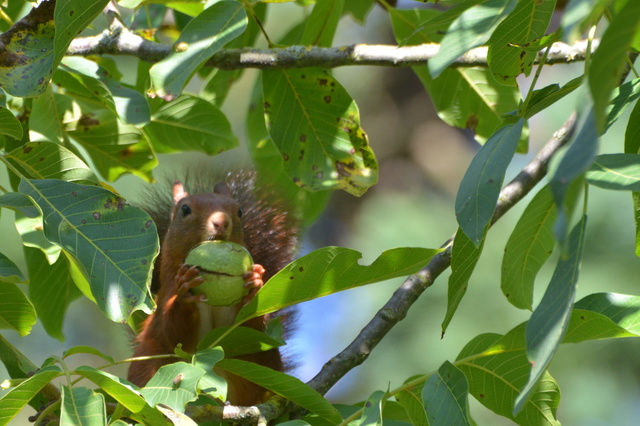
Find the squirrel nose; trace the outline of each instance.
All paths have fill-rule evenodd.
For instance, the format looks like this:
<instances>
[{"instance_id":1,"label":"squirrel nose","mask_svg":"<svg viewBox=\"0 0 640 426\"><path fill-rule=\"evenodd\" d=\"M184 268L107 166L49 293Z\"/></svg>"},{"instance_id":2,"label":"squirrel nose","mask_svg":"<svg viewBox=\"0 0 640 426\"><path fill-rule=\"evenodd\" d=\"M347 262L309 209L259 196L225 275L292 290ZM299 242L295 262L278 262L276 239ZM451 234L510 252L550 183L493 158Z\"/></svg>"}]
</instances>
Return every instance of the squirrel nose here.
<instances>
[{"instance_id":1,"label":"squirrel nose","mask_svg":"<svg viewBox=\"0 0 640 426\"><path fill-rule=\"evenodd\" d=\"M227 214L223 212L216 212L211 215L210 222L214 238L217 239L228 240L230 236L231 227L230 225L231 221Z\"/></svg>"}]
</instances>

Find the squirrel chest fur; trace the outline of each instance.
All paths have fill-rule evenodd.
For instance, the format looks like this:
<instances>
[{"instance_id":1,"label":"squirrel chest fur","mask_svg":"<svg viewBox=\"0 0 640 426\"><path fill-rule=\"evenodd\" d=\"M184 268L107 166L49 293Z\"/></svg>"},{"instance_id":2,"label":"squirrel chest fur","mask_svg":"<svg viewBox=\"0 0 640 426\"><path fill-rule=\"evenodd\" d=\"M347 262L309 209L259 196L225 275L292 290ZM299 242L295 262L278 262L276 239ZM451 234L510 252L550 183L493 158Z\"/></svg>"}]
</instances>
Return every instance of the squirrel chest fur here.
<instances>
[{"instance_id":1,"label":"squirrel chest fur","mask_svg":"<svg viewBox=\"0 0 640 426\"><path fill-rule=\"evenodd\" d=\"M194 352L200 339L215 327L231 325L241 307L251 299L268 278L292 260L297 240L295 227L285 209L275 201L270 202L264 197L256 197L255 178L252 174L241 173L231 176L230 183L217 183L212 190L189 195L180 181L174 183L171 205L156 200L145 208L155 221L161 236L161 250L155 267L153 288L157 291L155 312L146 319L136 340L134 356L171 354L179 343L186 352ZM196 268L185 264L185 259L190 250L201 242L210 240L224 240L246 246L256 263L244 276L250 292L243 302L234 306L216 307L204 303L201 296L194 296L189 290L203 283ZM263 402L267 394L263 388L231 374L224 374L228 384L228 401L235 405L252 405ZM160 358L133 362L129 369L128 380L143 387L161 366L174 362L176 358ZM280 371L284 369L279 349L238 357ZM244 325L264 332L268 317L259 317L247 321Z\"/></svg>"}]
</instances>

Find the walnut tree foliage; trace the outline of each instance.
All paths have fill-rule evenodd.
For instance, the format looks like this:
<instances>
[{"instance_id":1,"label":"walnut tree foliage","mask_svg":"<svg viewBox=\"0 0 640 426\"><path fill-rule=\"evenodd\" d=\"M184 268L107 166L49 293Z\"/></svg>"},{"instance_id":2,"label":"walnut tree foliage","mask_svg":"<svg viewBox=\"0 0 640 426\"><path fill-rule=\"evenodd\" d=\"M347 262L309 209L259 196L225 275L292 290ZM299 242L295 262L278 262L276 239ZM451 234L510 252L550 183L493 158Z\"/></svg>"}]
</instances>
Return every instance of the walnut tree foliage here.
<instances>
[{"instance_id":1,"label":"walnut tree foliage","mask_svg":"<svg viewBox=\"0 0 640 426\"><path fill-rule=\"evenodd\" d=\"M459 186L454 208L459 227L451 241L428 241L432 248L401 247L384 251L370 266L359 265L360 252L338 246L318 249L288 265L239 314L234 326L211 331L194 355L175 349L180 361L162 368L143 390L108 372L108 367L123 362L88 346L75 347L36 366L0 335L0 357L10 375L2 384L7 391L0 401L0 424L8 423L22 410L36 411L37 418L72 424L185 424L222 419L226 385L212 371L213 366L240 375L272 391L275 396L257 410L224 411L225 420L288 421L292 424L377 424L458 425L475 423L468 402L472 397L492 411L521 425L556 424L561 389L547 368L560 344L640 335L640 296L600 292L575 300L588 225L589 186L630 192L636 224L640 223L640 79L633 65L640 43L640 2L633 0L443 0L424 8L426 1L322 0L290 1L307 12L279 39L273 39L264 27L287 0L162 1L50 0L37 4L18 0L3 0L0 7L0 161L10 177L10 187L0 189L0 208L13 210L24 247L26 272L0 252L0 327L26 336L38 319L50 336L63 340L62 325L70 301L88 297L108 319L132 325L155 308L149 286L159 238L151 218L114 192L109 183L128 173L148 182L161 154L195 151L214 156L240 144L220 107L246 67L260 69L247 113L247 146L257 170L294 200L300 216L308 223L320 213L331 190L360 196L377 182L378 165L353 99L331 70L344 65L412 66L444 123L472 131L480 147ZM489 227L528 193L533 194L505 246L503 264L494 266L503 294L515 309L531 310L530 319L504 334L484 333L470 340L455 359L443 359L438 371L418 372L397 389L372 390L367 402L352 406L332 404L321 396L349 371L361 363L422 293L450 266L447 309L441 325L444 334L473 278L473 270L485 246L493 244ZM240 326L244 320L336 292L395 277L407 279L349 346L327 363L309 383L232 357L283 345L277 324L264 335ZM566 111L565 124L511 183L505 183L505 174L515 156L529 152L529 119L572 92L580 94L575 111ZM398 46L364 45L337 46L332 40L340 25L365 24L374 6L383 9ZM549 64L579 62L583 75L563 85L538 86L538 76ZM623 152L598 156L599 139L622 116L627 120ZM103 367L68 367L67 358L86 353L103 361ZM536 281L537 274L555 249L560 254L549 282ZM546 289L540 303L533 304L534 283ZM640 254L640 226L636 229L636 252Z\"/></svg>"}]
</instances>

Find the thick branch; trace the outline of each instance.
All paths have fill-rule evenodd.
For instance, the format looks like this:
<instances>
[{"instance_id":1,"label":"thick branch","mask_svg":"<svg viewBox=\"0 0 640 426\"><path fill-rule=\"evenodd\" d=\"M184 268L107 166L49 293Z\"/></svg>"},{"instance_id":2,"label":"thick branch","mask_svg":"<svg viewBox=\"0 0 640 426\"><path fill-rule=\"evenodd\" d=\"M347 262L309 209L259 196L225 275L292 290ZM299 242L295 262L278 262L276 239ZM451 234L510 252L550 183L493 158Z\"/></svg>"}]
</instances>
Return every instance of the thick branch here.
<instances>
[{"instance_id":1,"label":"thick branch","mask_svg":"<svg viewBox=\"0 0 640 426\"><path fill-rule=\"evenodd\" d=\"M439 44L425 44L413 46L377 45L355 44L348 46L324 48L318 47L293 46L282 48L258 49L254 48L232 49L223 49L207 61L206 65L227 70L249 68L272 69L317 67L330 68L357 65L370 65L392 67L405 67L421 65L436 55L439 49ZM98 54L125 55L134 56L149 62L156 62L171 54L172 47L145 39L129 30L116 19L109 28L99 35L73 39L66 55L80 55L84 56ZM580 41L573 45L558 42L554 44L547 57L546 64L567 63L584 60L587 46L586 41ZM487 47L481 47L471 50L462 56L450 66L454 67L487 66ZM538 53L538 60L542 59L542 53ZM593 49L597 48L597 43L593 43Z\"/></svg>"},{"instance_id":2,"label":"thick branch","mask_svg":"<svg viewBox=\"0 0 640 426\"><path fill-rule=\"evenodd\" d=\"M447 244L446 250L435 256L427 266L414 275L409 277L396 291L390 299L363 329L350 345L326 363L321 370L308 384L319 392L324 394L341 378L349 371L366 360L373 349L396 324L405 317L410 307L426 289L430 287L438 276L450 266L451 260L451 246ZM492 222L493 223L501 217L514 205L524 197L546 174L548 162L555 153L571 138L576 126L575 112L554 135L535 157L501 192Z\"/></svg>"}]
</instances>

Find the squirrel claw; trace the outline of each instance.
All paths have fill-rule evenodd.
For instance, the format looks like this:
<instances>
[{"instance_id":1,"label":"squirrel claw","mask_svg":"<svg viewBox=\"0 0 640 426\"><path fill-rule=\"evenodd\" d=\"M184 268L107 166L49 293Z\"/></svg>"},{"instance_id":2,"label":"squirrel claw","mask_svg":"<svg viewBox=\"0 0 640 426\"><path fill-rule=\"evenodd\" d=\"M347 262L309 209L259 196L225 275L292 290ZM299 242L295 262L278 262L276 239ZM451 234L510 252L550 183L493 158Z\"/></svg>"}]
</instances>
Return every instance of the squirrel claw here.
<instances>
[{"instance_id":1,"label":"squirrel claw","mask_svg":"<svg viewBox=\"0 0 640 426\"><path fill-rule=\"evenodd\" d=\"M205 280L200 276L200 272L196 266L191 266L183 263L178 270L176 277L176 282L178 286L178 295L182 300L192 302L199 302L207 299L204 295L193 296L189 291L193 288L200 286Z\"/></svg>"},{"instance_id":2,"label":"squirrel claw","mask_svg":"<svg viewBox=\"0 0 640 426\"><path fill-rule=\"evenodd\" d=\"M243 277L246 281L244 287L250 289L249 293L243 298L242 303L245 304L249 303L255 296L260 289L264 286L264 282L262 277L265 272L264 266L258 264L254 264L251 269L244 274Z\"/></svg>"}]
</instances>

